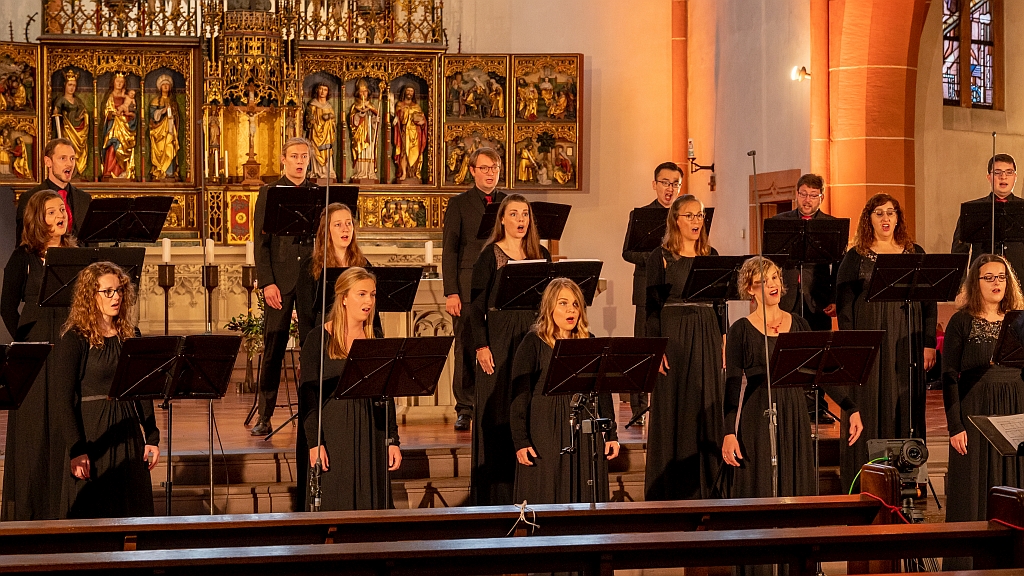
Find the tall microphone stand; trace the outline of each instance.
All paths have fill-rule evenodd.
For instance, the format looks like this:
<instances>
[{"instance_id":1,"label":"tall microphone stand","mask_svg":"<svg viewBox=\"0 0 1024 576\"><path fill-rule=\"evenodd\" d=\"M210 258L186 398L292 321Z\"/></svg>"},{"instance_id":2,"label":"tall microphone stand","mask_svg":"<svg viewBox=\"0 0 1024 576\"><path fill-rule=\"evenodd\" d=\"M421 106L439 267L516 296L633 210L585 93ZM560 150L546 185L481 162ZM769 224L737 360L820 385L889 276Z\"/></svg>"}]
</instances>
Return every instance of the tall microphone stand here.
<instances>
[{"instance_id":1,"label":"tall microphone stand","mask_svg":"<svg viewBox=\"0 0 1024 576\"><path fill-rule=\"evenodd\" d=\"M778 475L779 469L778 462L777 431L777 408L772 395L769 342L767 322L767 316L765 311L767 271L763 266L760 271L761 275L761 312L763 323L764 349L765 355L765 374L768 398L768 407L765 413L768 419L768 424L771 453L772 485L772 497L778 497ZM756 149L746 153L752 160L757 214L755 218L758 227L759 255L763 257L763 243L761 202L757 192Z\"/></svg>"},{"instance_id":2,"label":"tall microphone stand","mask_svg":"<svg viewBox=\"0 0 1024 576\"><path fill-rule=\"evenodd\" d=\"M995 228L995 206L996 202L995 185L995 176L990 169L990 175L991 211L991 253L996 255L996 250L995 239L996 235ZM992 154L990 158L994 158L996 154L996 132L992 131ZM994 171L994 160L992 164Z\"/></svg>"}]
</instances>

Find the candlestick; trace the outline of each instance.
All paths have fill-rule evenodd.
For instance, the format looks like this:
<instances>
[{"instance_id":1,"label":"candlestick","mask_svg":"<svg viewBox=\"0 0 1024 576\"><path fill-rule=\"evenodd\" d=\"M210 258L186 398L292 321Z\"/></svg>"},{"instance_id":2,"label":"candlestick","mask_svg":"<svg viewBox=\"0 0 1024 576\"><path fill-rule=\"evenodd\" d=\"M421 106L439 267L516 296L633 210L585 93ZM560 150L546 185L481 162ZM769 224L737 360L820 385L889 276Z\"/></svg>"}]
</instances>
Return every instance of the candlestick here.
<instances>
[{"instance_id":1,"label":"candlestick","mask_svg":"<svg viewBox=\"0 0 1024 576\"><path fill-rule=\"evenodd\" d=\"M171 255L171 240L166 237L162 239L162 263L166 264L170 263Z\"/></svg>"},{"instance_id":2,"label":"candlestick","mask_svg":"<svg viewBox=\"0 0 1024 576\"><path fill-rule=\"evenodd\" d=\"M167 263L158 265L158 285L164 290L164 335L169 335L169 290L175 285L175 265ZM165 248L165 254L169 254L169 247ZM169 239L163 239L168 243L164 246L169 246Z\"/></svg>"}]
</instances>

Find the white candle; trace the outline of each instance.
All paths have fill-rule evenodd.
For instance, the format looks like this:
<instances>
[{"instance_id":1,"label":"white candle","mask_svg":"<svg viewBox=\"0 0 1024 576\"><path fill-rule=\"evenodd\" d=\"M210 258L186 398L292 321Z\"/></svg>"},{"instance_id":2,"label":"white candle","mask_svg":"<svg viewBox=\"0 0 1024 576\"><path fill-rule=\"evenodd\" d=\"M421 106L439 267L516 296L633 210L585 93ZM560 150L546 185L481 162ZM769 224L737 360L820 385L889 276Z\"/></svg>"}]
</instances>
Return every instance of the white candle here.
<instances>
[{"instance_id":1,"label":"white candle","mask_svg":"<svg viewBox=\"0 0 1024 576\"><path fill-rule=\"evenodd\" d=\"M228 152L226 149L224 152L224 168L225 178L230 178L229 166L228 157Z\"/></svg>"},{"instance_id":2,"label":"white candle","mask_svg":"<svg viewBox=\"0 0 1024 576\"><path fill-rule=\"evenodd\" d=\"M425 241L425 261L426 265L432 265L433 261L433 241Z\"/></svg>"},{"instance_id":3,"label":"white candle","mask_svg":"<svg viewBox=\"0 0 1024 576\"><path fill-rule=\"evenodd\" d=\"M245 259L246 265L251 266L255 264L254 255L254 245L252 241L247 241L245 245L246 249Z\"/></svg>"},{"instance_id":4,"label":"white candle","mask_svg":"<svg viewBox=\"0 0 1024 576\"><path fill-rule=\"evenodd\" d=\"M220 176L220 157L219 155L215 153L214 155L215 165L215 169L214 176L217 178L221 177Z\"/></svg>"},{"instance_id":5,"label":"white candle","mask_svg":"<svg viewBox=\"0 0 1024 576\"><path fill-rule=\"evenodd\" d=\"M208 154L204 154L204 174L207 179L210 177L209 168L209 161L208 163L209 158Z\"/></svg>"},{"instance_id":6,"label":"white candle","mask_svg":"<svg viewBox=\"0 0 1024 576\"><path fill-rule=\"evenodd\" d=\"M214 265L214 241L208 238L206 241L206 265Z\"/></svg>"},{"instance_id":7,"label":"white candle","mask_svg":"<svg viewBox=\"0 0 1024 576\"><path fill-rule=\"evenodd\" d=\"M171 240L166 237L162 239L162 260L164 264L169 264L171 257Z\"/></svg>"}]
</instances>

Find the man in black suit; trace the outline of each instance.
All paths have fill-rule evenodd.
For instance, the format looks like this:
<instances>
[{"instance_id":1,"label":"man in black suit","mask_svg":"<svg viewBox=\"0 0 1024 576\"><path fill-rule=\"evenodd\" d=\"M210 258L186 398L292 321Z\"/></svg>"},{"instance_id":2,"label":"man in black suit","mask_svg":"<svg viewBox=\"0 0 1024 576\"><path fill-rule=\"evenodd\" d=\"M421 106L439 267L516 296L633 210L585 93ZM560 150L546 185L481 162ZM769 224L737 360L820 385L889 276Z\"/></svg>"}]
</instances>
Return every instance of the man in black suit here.
<instances>
[{"instance_id":1,"label":"man in black suit","mask_svg":"<svg viewBox=\"0 0 1024 576\"><path fill-rule=\"evenodd\" d=\"M264 347L258 395L258 419L250 434L264 437L272 431L271 420L276 404L282 364L286 350L293 307L299 315L300 334L311 329L312 321L297 301L296 281L299 275L301 261L311 256L312 246L293 236L279 236L267 233L263 228L265 218L268 189L273 186L286 186L305 187L311 185L307 178L311 146L305 138L291 138L285 142L281 157L284 176L273 184L263 186L259 191L254 213L255 256L258 283L263 292L266 305L264 315Z\"/></svg>"},{"instance_id":2,"label":"man in black suit","mask_svg":"<svg viewBox=\"0 0 1024 576\"><path fill-rule=\"evenodd\" d=\"M825 264L805 265L802 272L797 266L786 266L783 272L783 280L786 291L780 302L780 308L793 314L802 316L814 330L826 331L832 328L832 318L835 314L835 280L839 265L838 261L832 265ZM798 181L795 196L796 209L778 214L772 218L788 220L830 220L836 218L821 211L820 206L823 199L823 178L815 174L803 174ZM819 412L818 421L823 424L832 424L834 419L827 411L827 401L820 395L817 405ZM811 396L808 400L808 410L813 416L815 408L814 400Z\"/></svg>"},{"instance_id":3,"label":"man in black suit","mask_svg":"<svg viewBox=\"0 0 1024 576\"><path fill-rule=\"evenodd\" d=\"M453 392L455 396L457 417L454 428L461 431L469 430L473 412L473 382L475 370L475 348L470 341L470 332L467 328L467 318L461 314L463 307L469 306L473 267L486 241L477 239L477 233L486 205L493 203L500 203L507 194L496 189L499 180L501 165L501 156L490 147L482 147L473 151L469 158L469 169L474 181L474 187L450 199L445 214L443 228L442 274L447 312L453 317L456 340L454 346L456 355L453 378Z\"/></svg>"},{"instance_id":4,"label":"man in black suit","mask_svg":"<svg viewBox=\"0 0 1024 576\"><path fill-rule=\"evenodd\" d=\"M991 192L984 197L969 202L973 204L979 203L987 205L991 203L994 193L996 202L1001 203L1011 202L1015 203L1024 201L1013 194L1016 178L1015 158L1008 154L997 154L988 161L988 179ZM996 251L1006 257L1019 279L1024 272L1024 243L1018 242L1007 242L996 246ZM959 217L953 237L951 252L970 254L970 260L989 252L990 242L975 243L971 244L961 240L961 223Z\"/></svg>"},{"instance_id":5,"label":"man in black suit","mask_svg":"<svg viewBox=\"0 0 1024 576\"><path fill-rule=\"evenodd\" d=\"M58 192L64 201L67 214L70 220L69 227L73 234L77 236L91 201L91 195L72 185L71 180L75 172L76 153L70 141L63 138L56 138L47 142L44 148L44 162L48 177L39 185L28 190L19 197L16 218L16 243L20 245L24 212L30 197L41 190L51 189Z\"/></svg>"},{"instance_id":6,"label":"man in black suit","mask_svg":"<svg viewBox=\"0 0 1024 576\"><path fill-rule=\"evenodd\" d=\"M628 251L624 241L622 258L635 266L633 277L632 302L635 307L634 337L644 337L646 328L646 262L650 252ZM681 168L673 162L665 162L655 167L652 188L657 198L643 208L663 208L667 211L682 186L684 174ZM644 393L630 394L631 411L634 418L645 410L648 404L648 395ZM644 425L646 419L642 417L637 421L637 425ZM630 219L634 215L631 210Z\"/></svg>"}]
</instances>

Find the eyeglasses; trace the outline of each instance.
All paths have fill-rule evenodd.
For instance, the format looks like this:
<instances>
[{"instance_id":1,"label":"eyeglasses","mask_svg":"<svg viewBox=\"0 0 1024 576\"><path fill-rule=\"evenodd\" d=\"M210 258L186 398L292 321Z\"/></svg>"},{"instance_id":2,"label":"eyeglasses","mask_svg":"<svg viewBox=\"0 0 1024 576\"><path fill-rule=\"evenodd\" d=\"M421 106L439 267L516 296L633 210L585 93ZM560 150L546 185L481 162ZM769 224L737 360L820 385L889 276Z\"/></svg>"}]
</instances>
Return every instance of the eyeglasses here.
<instances>
[{"instance_id":1,"label":"eyeglasses","mask_svg":"<svg viewBox=\"0 0 1024 576\"><path fill-rule=\"evenodd\" d=\"M498 172L501 166L495 165L491 165L489 166L474 166L473 168L486 174L494 174Z\"/></svg>"},{"instance_id":2,"label":"eyeglasses","mask_svg":"<svg viewBox=\"0 0 1024 576\"><path fill-rule=\"evenodd\" d=\"M889 210L885 211L877 210L873 212L874 216L881 218L881 217L886 216L891 218L897 215L897 212L894 210Z\"/></svg>"},{"instance_id":3,"label":"eyeglasses","mask_svg":"<svg viewBox=\"0 0 1024 576\"><path fill-rule=\"evenodd\" d=\"M979 278L988 283L993 283L997 281L997 280L1002 283L1005 283L1007 279L1007 274L993 274L989 273L984 275Z\"/></svg>"},{"instance_id":4,"label":"eyeglasses","mask_svg":"<svg viewBox=\"0 0 1024 576\"><path fill-rule=\"evenodd\" d=\"M705 216L706 215L702 212L698 213L682 213L677 216L683 218L689 221L700 221L704 220Z\"/></svg>"},{"instance_id":5,"label":"eyeglasses","mask_svg":"<svg viewBox=\"0 0 1024 576\"><path fill-rule=\"evenodd\" d=\"M118 288L110 288L103 290L97 290L97 293L104 295L106 298L111 299L116 295L114 294L123 295L124 291L124 287L120 287Z\"/></svg>"},{"instance_id":6,"label":"eyeglasses","mask_svg":"<svg viewBox=\"0 0 1024 576\"><path fill-rule=\"evenodd\" d=\"M810 194L805 193L801 192L797 192L797 197L804 200L809 199L815 198L819 198L824 195L822 193Z\"/></svg>"},{"instance_id":7,"label":"eyeglasses","mask_svg":"<svg viewBox=\"0 0 1024 576\"><path fill-rule=\"evenodd\" d=\"M682 181L656 180L656 182L662 186L667 188L680 189L682 185Z\"/></svg>"},{"instance_id":8,"label":"eyeglasses","mask_svg":"<svg viewBox=\"0 0 1024 576\"><path fill-rule=\"evenodd\" d=\"M1010 177L1014 176L1016 172L1012 169L1007 170L993 170L992 175L998 178L1003 176Z\"/></svg>"}]
</instances>

